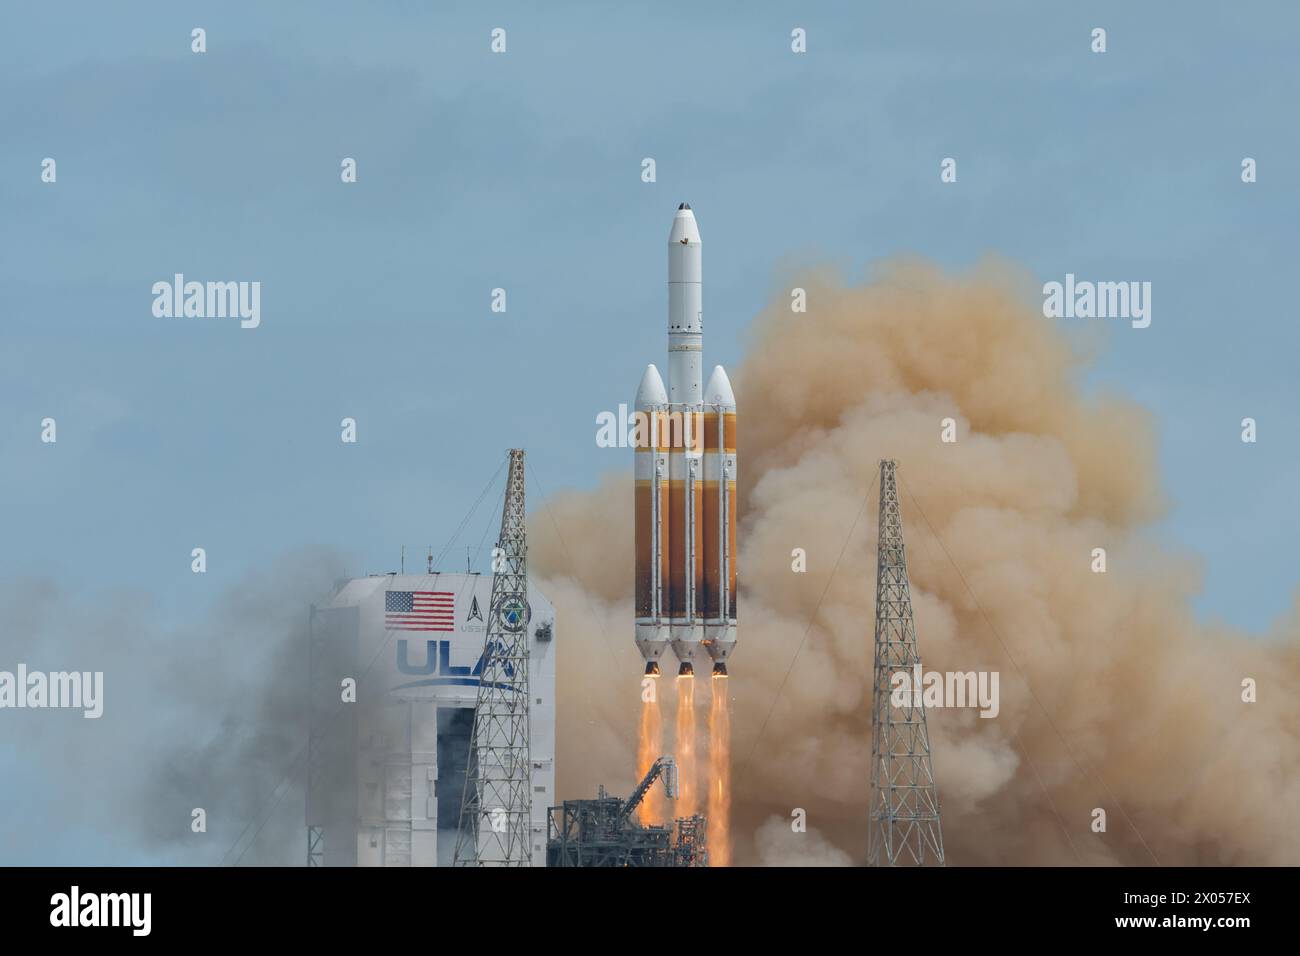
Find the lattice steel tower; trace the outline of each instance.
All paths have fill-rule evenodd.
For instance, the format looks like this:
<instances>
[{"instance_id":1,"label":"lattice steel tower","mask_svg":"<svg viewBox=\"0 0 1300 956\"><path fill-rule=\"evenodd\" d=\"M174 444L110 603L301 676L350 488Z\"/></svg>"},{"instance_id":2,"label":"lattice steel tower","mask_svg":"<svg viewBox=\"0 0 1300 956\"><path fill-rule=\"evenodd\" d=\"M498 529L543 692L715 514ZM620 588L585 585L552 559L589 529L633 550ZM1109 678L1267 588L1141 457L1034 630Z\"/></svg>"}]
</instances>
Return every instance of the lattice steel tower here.
<instances>
[{"instance_id":1,"label":"lattice steel tower","mask_svg":"<svg viewBox=\"0 0 1300 956\"><path fill-rule=\"evenodd\" d=\"M531 806L529 651L526 552L524 451L511 449L499 541L493 553L493 577L489 615L456 848L453 859L455 866L530 866L533 858L530 836Z\"/></svg>"},{"instance_id":2,"label":"lattice steel tower","mask_svg":"<svg viewBox=\"0 0 1300 956\"><path fill-rule=\"evenodd\" d=\"M940 815L921 685L916 681L921 665L914 625L895 476L895 461L881 460L880 479L872 728L872 768L868 862L869 866L944 865ZM902 690L902 706L894 706L891 676L898 671L907 672L912 693Z\"/></svg>"}]
</instances>

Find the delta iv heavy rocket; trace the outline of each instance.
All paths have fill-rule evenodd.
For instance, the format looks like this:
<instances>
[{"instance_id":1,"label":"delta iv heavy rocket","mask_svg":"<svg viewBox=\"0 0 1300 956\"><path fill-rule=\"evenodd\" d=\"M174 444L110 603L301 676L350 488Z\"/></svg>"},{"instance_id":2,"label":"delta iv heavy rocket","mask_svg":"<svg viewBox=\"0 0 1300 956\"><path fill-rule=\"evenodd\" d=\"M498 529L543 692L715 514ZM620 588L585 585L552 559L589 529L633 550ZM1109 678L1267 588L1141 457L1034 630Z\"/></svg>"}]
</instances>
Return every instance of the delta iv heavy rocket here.
<instances>
[{"instance_id":1,"label":"delta iv heavy rocket","mask_svg":"<svg viewBox=\"0 0 1300 956\"><path fill-rule=\"evenodd\" d=\"M668 386L652 363L644 372L635 401L635 565L636 643L646 661L646 674L659 674L659 659L670 643L680 663L679 674L692 674L695 651L702 647L713 661L713 673L723 674L736 640L736 401L725 370L717 365L702 389L702 262L700 234L690 205L682 203L675 214L668 242Z\"/></svg>"}]
</instances>

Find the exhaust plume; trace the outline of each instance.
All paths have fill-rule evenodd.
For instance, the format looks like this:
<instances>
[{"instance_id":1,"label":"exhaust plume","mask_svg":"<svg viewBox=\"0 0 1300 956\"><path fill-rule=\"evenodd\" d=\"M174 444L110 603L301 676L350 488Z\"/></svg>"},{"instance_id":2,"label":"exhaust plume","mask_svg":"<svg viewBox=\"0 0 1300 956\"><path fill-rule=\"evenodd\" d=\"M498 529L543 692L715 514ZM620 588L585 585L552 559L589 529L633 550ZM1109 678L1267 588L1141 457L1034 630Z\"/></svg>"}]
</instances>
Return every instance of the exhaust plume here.
<instances>
[{"instance_id":1,"label":"exhaust plume","mask_svg":"<svg viewBox=\"0 0 1300 956\"><path fill-rule=\"evenodd\" d=\"M694 701L695 675L679 675L676 679L677 707L674 739L675 755L678 772L678 793L673 810L673 817L689 817L699 812L697 790L700 782L697 775L696 749L698 744Z\"/></svg>"},{"instance_id":2,"label":"exhaust plume","mask_svg":"<svg viewBox=\"0 0 1300 956\"><path fill-rule=\"evenodd\" d=\"M660 704L658 700L658 678L648 677L642 681L654 681L649 688L643 688L641 717L638 736L636 772L638 779L644 778L658 758L663 755L662 724ZM661 796L661 788L653 787L645 795L636 811L642 825L663 825L666 821L667 800Z\"/></svg>"},{"instance_id":3,"label":"exhaust plume","mask_svg":"<svg viewBox=\"0 0 1300 956\"><path fill-rule=\"evenodd\" d=\"M729 687L729 678L723 675L714 675L711 679L711 692L709 727L710 749L710 773L705 785L708 789L707 826L710 866L730 867L732 858L731 812L731 745Z\"/></svg>"},{"instance_id":4,"label":"exhaust plume","mask_svg":"<svg viewBox=\"0 0 1300 956\"><path fill-rule=\"evenodd\" d=\"M969 709L934 709L928 715L949 864L1294 864L1300 861L1300 837L1288 810L1300 801L1300 607L1263 639L1197 620L1191 605L1201 585L1197 561L1150 537L1146 527L1163 512L1151 418L1131 401L1085 396L1077 383L1090 361L1085 351L1043 316L1031 278L997 261L955 277L923 263L890 264L868 283L851 285L831 271L812 271L781 284L758 319L735 388L746 418L740 441L740 639L729 682L732 701L732 834L736 864L865 861L877 502L866 499L882 457L897 459L916 625L926 671L1000 671L1000 712L990 720ZM530 538L532 567L562 616L559 758L562 797L588 796L600 781L630 789L635 771L639 660L627 630L631 600L631 477L620 472L589 492L563 492L544 504ZM807 833L777 832L797 807L807 812ZM807 290L808 313L791 314L788 288ZM1092 572L1093 548L1106 548L1107 573ZM1242 681L1258 682L1258 703L1243 703ZM1094 808L1106 810L1106 832L1092 832ZM956 442L940 441L943 419L953 419ZM792 571L795 548L806 553L807 573Z\"/></svg>"}]
</instances>

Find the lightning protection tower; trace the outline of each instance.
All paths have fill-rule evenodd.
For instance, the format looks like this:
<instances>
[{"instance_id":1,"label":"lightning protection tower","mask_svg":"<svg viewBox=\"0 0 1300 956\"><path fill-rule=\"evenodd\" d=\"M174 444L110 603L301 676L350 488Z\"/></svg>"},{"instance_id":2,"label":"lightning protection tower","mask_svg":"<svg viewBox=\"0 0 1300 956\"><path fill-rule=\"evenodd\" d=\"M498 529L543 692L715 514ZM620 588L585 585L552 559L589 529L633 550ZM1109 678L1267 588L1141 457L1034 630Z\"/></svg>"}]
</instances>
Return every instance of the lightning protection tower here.
<instances>
[{"instance_id":1,"label":"lightning protection tower","mask_svg":"<svg viewBox=\"0 0 1300 956\"><path fill-rule=\"evenodd\" d=\"M895 461L881 460L880 479L872 728L872 766L868 866L904 866L944 865L940 815L924 706L918 677L921 663L913 619L895 474ZM898 707L892 699L891 676L901 670L910 676Z\"/></svg>"},{"instance_id":2,"label":"lightning protection tower","mask_svg":"<svg viewBox=\"0 0 1300 956\"><path fill-rule=\"evenodd\" d=\"M475 709L464 795L453 864L459 866L531 866L530 824L531 810L529 652L526 553L524 451L512 448L510 455L499 542L493 553L493 579L481 677Z\"/></svg>"}]
</instances>

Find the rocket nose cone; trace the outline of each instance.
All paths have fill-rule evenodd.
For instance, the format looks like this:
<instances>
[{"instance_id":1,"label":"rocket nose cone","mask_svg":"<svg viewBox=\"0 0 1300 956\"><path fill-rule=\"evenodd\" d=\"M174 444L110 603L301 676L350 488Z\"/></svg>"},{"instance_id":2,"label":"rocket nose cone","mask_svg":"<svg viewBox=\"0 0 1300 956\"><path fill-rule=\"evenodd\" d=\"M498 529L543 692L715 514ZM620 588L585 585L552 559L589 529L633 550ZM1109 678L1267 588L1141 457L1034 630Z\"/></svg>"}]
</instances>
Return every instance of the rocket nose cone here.
<instances>
[{"instance_id":1,"label":"rocket nose cone","mask_svg":"<svg viewBox=\"0 0 1300 956\"><path fill-rule=\"evenodd\" d=\"M662 379L655 366L651 363L646 369L638 388L635 403L638 408L653 405L663 405L669 403L666 389Z\"/></svg>"},{"instance_id":2,"label":"rocket nose cone","mask_svg":"<svg viewBox=\"0 0 1300 956\"><path fill-rule=\"evenodd\" d=\"M724 368L718 364L714 369L704 390L704 402L708 404L734 408L736 403L733 389Z\"/></svg>"},{"instance_id":3,"label":"rocket nose cone","mask_svg":"<svg viewBox=\"0 0 1300 956\"><path fill-rule=\"evenodd\" d=\"M688 203L682 203L675 214L669 238L669 245L684 244L699 244L701 240L695 217Z\"/></svg>"}]
</instances>

